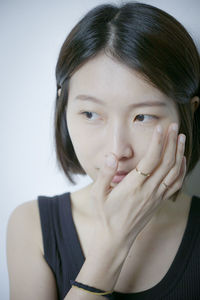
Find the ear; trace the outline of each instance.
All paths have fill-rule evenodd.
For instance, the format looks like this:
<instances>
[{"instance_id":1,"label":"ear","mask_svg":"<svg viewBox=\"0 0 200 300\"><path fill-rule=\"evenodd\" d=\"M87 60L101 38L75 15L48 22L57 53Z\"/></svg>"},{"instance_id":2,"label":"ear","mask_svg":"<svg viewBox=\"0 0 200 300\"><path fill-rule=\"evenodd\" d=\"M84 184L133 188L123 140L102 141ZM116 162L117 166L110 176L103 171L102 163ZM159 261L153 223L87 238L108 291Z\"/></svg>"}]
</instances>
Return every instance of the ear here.
<instances>
[{"instance_id":1,"label":"ear","mask_svg":"<svg viewBox=\"0 0 200 300\"><path fill-rule=\"evenodd\" d=\"M194 96L191 100L191 106L193 115L194 113L198 107L200 103L200 98L198 96Z\"/></svg>"},{"instance_id":2,"label":"ear","mask_svg":"<svg viewBox=\"0 0 200 300\"><path fill-rule=\"evenodd\" d=\"M61 88L59 88L58 91L58 96L60 97L61 92Z\"/></svg>"}]
</instances>

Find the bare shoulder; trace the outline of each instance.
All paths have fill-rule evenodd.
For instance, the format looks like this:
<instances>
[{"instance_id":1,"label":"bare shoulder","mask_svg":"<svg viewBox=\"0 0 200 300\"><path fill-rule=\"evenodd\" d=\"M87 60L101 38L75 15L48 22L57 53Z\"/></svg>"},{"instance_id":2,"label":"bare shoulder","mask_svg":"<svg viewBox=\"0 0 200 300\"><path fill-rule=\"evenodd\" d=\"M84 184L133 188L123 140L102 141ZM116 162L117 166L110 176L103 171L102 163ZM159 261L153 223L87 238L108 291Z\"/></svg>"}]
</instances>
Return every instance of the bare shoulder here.
<instances>
[{"instance_id":1,"label":"bare shoulder","mask_svg":"<svg viewBox=\"0 0 200 300\"><path fill-rule=\"evenodd\" d=\"M41 231L40 218L38 206L38 201L36 200L32 200L21 204L15 208L10 216L7 231L8 229L8 234L15 235L11 237L13 238L17 238L19 243L19 238L25 239L30 240L38 246L41 251L42 255L44 253L43 248L42 234Z\"/></svg>"},{"instance_id":2,"label":"bare shoulder","mask_svg":"<svg viewBox=\"0 0 200 300\"><path fill-rule=\"evenodd\" d=\"M22 218L28 221L29 217L30 218L33 220L36 216L38 219L39 215L37 200L30 200L32 201L25 202L17 206L13 211L9 219L9 222L15 222L21 219Z\"/></svg>"},{"instance_id":3,"label":"bare shoulder","mask_svg":"<svg viewBox=\"0 0 200 300\"><path fill-rule=\"evenodd\" d=\"M38 299L51 300L57 300L57 291L55 278L51 270L44 257L43 252L42 237L38 204L38 200L32 200L16 207L9 218L7 229L7 262L10 286L10 300L23 300L27 299L32 300Z\"/></svg>"}]
</instances>

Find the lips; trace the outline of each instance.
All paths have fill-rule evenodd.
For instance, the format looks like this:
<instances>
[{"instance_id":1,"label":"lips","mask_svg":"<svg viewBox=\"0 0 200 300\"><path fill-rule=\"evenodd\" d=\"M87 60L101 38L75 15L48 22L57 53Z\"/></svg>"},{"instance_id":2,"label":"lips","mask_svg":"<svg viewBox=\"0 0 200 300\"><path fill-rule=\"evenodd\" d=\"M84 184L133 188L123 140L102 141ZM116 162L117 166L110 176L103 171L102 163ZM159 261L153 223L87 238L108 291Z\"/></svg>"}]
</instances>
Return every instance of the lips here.
<instances>
[{"instance_id":1,"label":"lips","mask_svg":"<svg viewBox=\"0 0 200 300\"><path fill-rule=\"evenodd\" d=\"M112 180L113 183L118 183L123 180L123 178L129 173L125 171L119 171L117 172L116 173Z\"/></svg>"}]
</instances>

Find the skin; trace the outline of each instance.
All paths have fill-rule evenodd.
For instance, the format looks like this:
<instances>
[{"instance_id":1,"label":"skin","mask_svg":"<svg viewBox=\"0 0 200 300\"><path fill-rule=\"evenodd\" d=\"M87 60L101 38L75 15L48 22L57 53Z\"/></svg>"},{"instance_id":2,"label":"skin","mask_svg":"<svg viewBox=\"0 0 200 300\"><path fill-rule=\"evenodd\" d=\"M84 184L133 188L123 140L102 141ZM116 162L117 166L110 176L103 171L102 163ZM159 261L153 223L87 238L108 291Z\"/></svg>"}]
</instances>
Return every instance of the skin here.
<instances>
[{"instance_id":1,"label":"skin","mask_svg":"<svg viewBox=\"0 0 200 300\"><path fill-rule=\"evenodd\" d=\"M69 98L66 114L69 132L76 154L82 166L88 175L95 181L104 163L105 155L112 151L117 157L119 162L119 170L132 170L143 157L150 143L155 126L161 124L165 134L170 124L176 122L180 128L180 122L176 105L168 98L139 77L136 72L102 54L89 61L73 74L70 81ZM151 220L136 239L125 261L115 288L116 291L131 292L145 290L159 282L167 272L173 260L181 241L187 221L190 204L189 197L185 193L175 203L171 201L165 201L160 210L156 212ZM9 220L7 232L7 255L10 284L10 300L57 299L56 282L52 271L44 259L43 241L37 199L16 207ZM71 194L73 218L78 232L83 252L87 256L94 223L92 218L93 212L89 194L93 183ZM142 107L131 110L128 105L143 101L151 101L162 101L166 103L166 107ZM105 104L101 105L87 101L78 101L73 99L80 94L88 94L104 100ZM92 121L87 120L79 111L91 111L96 113L92 115ZM199 104L199 98L195 97L191 100L193 113ZM157 115L160 119L153 119L147 116L143 119L135 116L140 114L151 115ZM153 245L153 251L149 251L149 245Z\"/></svg>"},{"instance_id":2,"label":"skin","mask_svg":"<svg viewBox=\"0 0 200 300\"><path fill-rule=\"evenodd\" d=\"M99 169L103 164L106 155L110 152L114 153L117 157L119 162L118 170L122 170L129 171L135 168L144 155L150 144L155 127L160 123L166 135L168 128L171 123L177 123L180 128L180 120L178 110L175 102L144 80L138 73L108 56L102 53L91 59L74 73L70 80L68 102L66 113L67 123L70 136L77 156L81 165L87 174L95 181L97 177ZM148 103L151 101L164 103L166 106L159 106L130 108L130 104L135 104L143 101ZM80 100L76 98L79 94L89 95L100 99L103 103L97 103L87 100ZM196 96L192 101L195 106L199 99ZM84 190L87 191L84 199L90 190L91 184ZM116 186L116 183L111 183L112 188ZM89 202L86 209L91 209ZM89 114L81 114L85 111L89 112ZM152 117L154 114L157 118Z\"/></svg>"},{"instance_id":3,"label":"skin","mask_svg":"<svg viewBox=\"0 0 200 300\"><path fill-rule=\"evenodd\" d=\"M76 71L70 79L68 101L66 116L69 132L74 149L80 164L94 182L71 195L74 212L74 217L83 249L86 255L89 242L83 236L91 236L90 232L81 232L86 220L93 225L95 213L91 202L90 193L93 183L97 180L100 169L104 164L105 156L111 152L118 158L118 170L131 171L137 166L144 156L151 142L156 125L161 125L165 137L172 123L176 123L180 129L180 119L176 103L142 78L138 73L119 62L101 53L96 57L90 60ZM149 223L142 230L134 242L126 259L115 287L116 291L129 292L145 290L155 285L167 272L176 254L182 239L187 222L191 200L191 196L181 190L181 194L175 202L165 200L155 212ZM165 103L165 106L161 106L130 108L129 105L143 102L148 102L152 101ZM87 100L79 100L75 99L79 94L89 95L102 100L104 104L95 103ZM194 97L191 101L193 114L199 103L199 97ZM154 251L149 251L149 244L154 245ZM86 216L82 224L79 216ZM117 184L111 183L111 187L115 188ZM93 112L88 114L82 114L82 112ZM152 115L158 117L153 119ZM166 200L171 200L172 196Z\"/></svg>"}]
</instances>

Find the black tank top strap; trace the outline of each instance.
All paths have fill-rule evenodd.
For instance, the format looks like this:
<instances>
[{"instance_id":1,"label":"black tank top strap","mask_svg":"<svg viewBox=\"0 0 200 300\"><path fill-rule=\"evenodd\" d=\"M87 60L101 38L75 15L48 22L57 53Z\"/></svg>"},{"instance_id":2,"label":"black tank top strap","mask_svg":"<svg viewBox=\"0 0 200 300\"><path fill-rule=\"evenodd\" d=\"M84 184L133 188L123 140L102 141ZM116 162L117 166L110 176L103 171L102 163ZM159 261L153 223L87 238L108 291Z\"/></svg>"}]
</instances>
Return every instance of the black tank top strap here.
<instances>
[{"instance_id":1,"label":"black tank top strap","mask_svg":"<svg viewBox=\"0 0 200 300\"><path fill-rule=\"evenodd\" d=\"M40 215L42 235L43 236L44 258L54 274L56 281L58 291L59 299L63 299L71 287L70 280L76 278L84 261L84 259L72 217L71 208L70 193L68 192L63 194L50 197L44 196L38 196L38 203Z\"/></svg>"}]
</instances>

